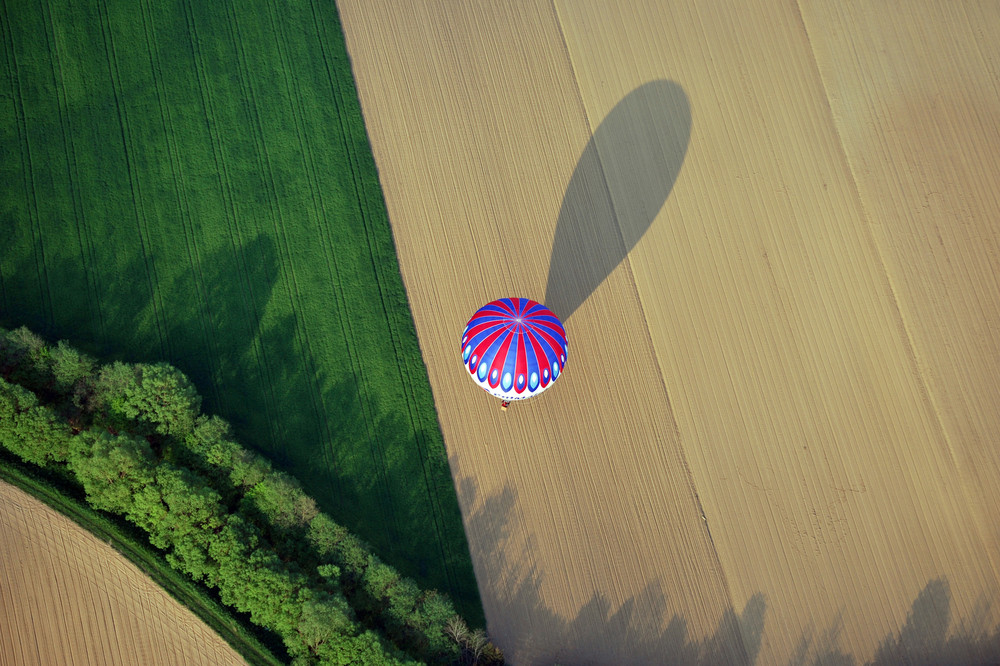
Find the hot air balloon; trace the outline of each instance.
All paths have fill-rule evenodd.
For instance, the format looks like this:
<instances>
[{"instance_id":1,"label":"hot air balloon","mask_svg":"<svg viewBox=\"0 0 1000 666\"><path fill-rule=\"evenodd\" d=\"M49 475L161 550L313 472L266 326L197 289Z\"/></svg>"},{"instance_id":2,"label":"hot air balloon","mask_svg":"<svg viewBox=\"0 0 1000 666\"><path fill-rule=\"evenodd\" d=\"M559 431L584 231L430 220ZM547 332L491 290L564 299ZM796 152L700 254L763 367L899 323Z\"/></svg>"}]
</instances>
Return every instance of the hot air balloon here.
<instances>
[{"instance_id":1,"label":"hot air balloon","mask_svg":"<svg viewBox=\"0 0 1000 666\"><path fill-rule=\"evenodd\" d=\"M477 385L502 401L501 408L505 410L511 401L534 397L552 385L562 373L567 360L567 341L564 327L556 315L544 305L528 298L503 298L488 303L475 312L468 322L461 338L461 353L467 372Z\"/></svg>"}]
</instances>

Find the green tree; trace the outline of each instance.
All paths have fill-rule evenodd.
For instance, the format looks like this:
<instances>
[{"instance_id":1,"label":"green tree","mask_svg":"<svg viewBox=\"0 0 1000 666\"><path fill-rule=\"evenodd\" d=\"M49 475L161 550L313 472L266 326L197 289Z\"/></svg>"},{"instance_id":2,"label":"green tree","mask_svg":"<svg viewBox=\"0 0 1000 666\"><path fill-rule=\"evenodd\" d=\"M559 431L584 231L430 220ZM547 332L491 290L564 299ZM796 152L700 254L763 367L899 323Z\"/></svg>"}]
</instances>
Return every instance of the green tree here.
<instances>
[{"instance_id":1,"label":"green tree","mask_svg":"<svg viewBox=\"0 0 1000 666\"><path fill-rule=\"evenodd\" d=\"M356 633L357 629L350 606L342 595L326 593L316 593L309 589L301 595L302 610L296 630L300 638L302 647L306 648L310 654L316 654L319 645L337 636Z\"/></svg>"},{"instance_id":2,"label":"green tree","mask_svg":"<svg viewBox=\"0 0 1000 666\"><path fill-rule=\"evenodd\" d=\"M421 591L414 581L408 578L401 578L387 591L384 603L384 612L387 630L409 642L422 642L417 636L421 628L416 611ZM422 646L426 650L426 645Z\"/></svg>"},{"instance_id":3,"label":"green tree","mask_svg":"<svg viewBox=\"0 0 1000 666\"><path fill-rule=\"evenodd\" d=\"M177 446L178 460L209 478L216 487L225 487L230 485L229 475L233 459L240 447L232 439L229 423L217 416L200 415L196 420L194 427Z\"/></svg>"},{"instance_id":4,"label":"green tree","mask_svg":"<svg viewBox=\"0 0 1000 666\"><path fill-rule=\"evenodd\" d=\"M54 388L60 393L69 393L73 390L77 383L90 377L95 371L96 363L94 359L70 346L62 340L57 343L56 347L50 349L49 356L54 383Z\"/></svg>"},{"instance_id":5,"label":"green tree","mask_svg":"<svg viewBox=\"0 0 1000 666\"><path fill-rule=\"evenodd\" d=\"M398 584L401 576L395 569L385 564L376 555L371 555L367 566L362 577L361 587L363 591L362 600L366 611L377 611L384 606L390 590Z\"/></svg>"},{"instance_id":6,"label":"green tree","mask_svg":"<svg viewBox=\"0 0 1000 666\"><path fill-rule=\"evenodd\" d=\"M308 582L303 574L282 562L270 548L256 548L243 560L231 560L224 566L220 563L221 584L219 588L222 599L228 603L227 598L241 611L249 613L254 622L273 629L285 637L286 643L295 630L301 609L297 602L299 592Z\"/></svg>"},{"instance_id":7,"label":"green tree","mask_svg":"<svg viewBox=\"0 0 1000 666\"><path fill-rule=\"evenodd\" d=\"M464 620L457 614L450 599L435 590L430 590L424 594L413 614L409 618L410 625L416 627L422 631L428 642L427 650L433 654L452 655L458 652L458 643L450 637L447 628L455 619L465 625Z\"/></svg>"},{"instance_id":8,"label":"green tree","mask_svg":"<svg viewBox=\"0 0 1000 666\"><path fill-rule=\"evenodd\" d=\"M196 580L203 580L217 569L208 556L209 544L225 521L225 512L219 494L208 486L204 480L188 470L161 463L156 470L156 482L164 509L150 532L151 542L165 548L172 548L167 558L174 567L189 574Z\"/></svg>"},{"instance_id":9,"label":"green tree","mask_svg":"<svg viewBox=\"0 0 1000 666\"><path fill-rule=\"evenodd\" d=\"M347 529L334 521L330 516L324 513L319 513L311 521L305 537L307 541L320 560L327 562L333 561L336 557L338 544L350 534Z\"/></svg>"},{"instance_id":10,"label":"green tree","mask_svg":"<svg viewBox=\"0 0 1000 666\"><path fill-rule=\"evenodd\" d=\"M89 430L72 439L68 461L71 469L85 490L88 502L96 508L124 515L148 532L158 516L152 508L160 504L160 497L155 484L155 462L151 449L145 440L129 435L117 435L101 430Z\"/></svg>"},{"instance_id":11,"label":"green tree","mask_svg":"<svg viewBox=\"0 0 1000 666\"><path fill-rule=\"evenodd\" d=\"M102 369L95 386L95 407L103 410L110 422L120 428L128 428L142 434L156 434L184 438L193 431L200 410L201 398L193 384L183 373L166 363L128 365L118 361Z\"/></svg>"},{"instance_id":12,"label":"green tree","mask_svg":"<svg viewBox=\"0 0 1000 666\"><path fill-rule=\"evenodd\" d=\"M228 577L238 574L240 568L252 552L260 546L261 540L260 530L237 514L229 514L224 523L209 542L208 551L209 556L216 564L216 568L206 581L210 585L219 589L221 593Z\"/></svg>"},{"instance_id":13,"label":"green tree","mask_svg":"<svg viewBox=\"0 0 1000 666\"><path fill-rule=\"evenodd\" d=\"M16 384L11 384L0 378L0 445L17 455L24 461L43 466L53 461L61 462L66 460L72 435L71 427L50 407L39 404L35 394Z\"/></svg>"},{"instance_id":14,"label":"green tree","mask_svg":"<svg viewBox=\"0 0 1000 666\"><path fill-rule=\"evenodd\" d=\"M319 513L314 499L306 495L297 481L284 472L272 471L245 494L244 502L265 521L277 529L281 536L286 536L287 532L295 528L305 528Z\"/></svg>"},{"instance_id":15,"label":"green tree","mask_svg":"<svg viewBox=\"0 0 1000 666\"><path fill-rule=\"evenodd\" d=\"M203 415L198 417L192 430L177 447L179 459L211 480L216 489L226 489L226 494L235 493L242 495L243 490L255 486L263 481L273 470L271 464L263 457L246 449L233 441L230 425L220 417Z\"/></svg>"},{"instance_id":16,"label":"green tree","mask_svg":"<svg viewBox=\"0 0 1000 666\"><path fill-rule=\"evenodd\" d=\"M355 636L344 635L332 637L317 646L316 652L321 664L328 664L334 666L345 666L361 664L368 666L415 666L419 663L388 652L379 636L370 630Z\"/></svg>"},{"instance_id":17,"label":"green tree","mask_svg":"<svg viewBox=\"0 0 1000 666\"><path fill-rule=\"evenodd\" d=\"M232 463L232 468L230 472L230 480L235 488L243 490L253 487L260 483L272 472L273 468L267 460L256 454L241 447L233 452Z\"/></svg>"},{"instance_id":18,"label":"green tree","mask_svg":"<svg viewBox=\"0 0 1000 666\"><path fill-rule=\"evenodd\" d=\"M23 326L13 331L0 330L0 373L17 383L36 391L44 389L51 383L51 375L48 346L43 339Z\"/></svg>"}]
</instances>

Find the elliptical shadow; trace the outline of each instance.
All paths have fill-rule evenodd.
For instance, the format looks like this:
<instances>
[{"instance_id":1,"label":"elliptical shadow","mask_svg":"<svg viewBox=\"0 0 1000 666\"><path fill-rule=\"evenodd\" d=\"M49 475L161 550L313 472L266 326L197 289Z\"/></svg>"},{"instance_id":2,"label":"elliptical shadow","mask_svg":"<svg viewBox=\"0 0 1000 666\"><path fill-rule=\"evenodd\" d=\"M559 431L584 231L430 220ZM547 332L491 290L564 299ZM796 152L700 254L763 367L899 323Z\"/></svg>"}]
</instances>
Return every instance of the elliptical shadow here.
<instances>
[{"instance_id":1,"label":"elliptical shadow","mask_svg":"<svg viewBox=\"0 0 1000 666\"><path fill-rule=\"evenodd\" d=\"M625 258L653 222L673 188L686 154L691 132L691 113L687 95L679 84L666 80L655 80L638 87L623 98L598 126L579 159L564 197L555 233L544 303L565 322Z\"/></svg>"}]
</instances>

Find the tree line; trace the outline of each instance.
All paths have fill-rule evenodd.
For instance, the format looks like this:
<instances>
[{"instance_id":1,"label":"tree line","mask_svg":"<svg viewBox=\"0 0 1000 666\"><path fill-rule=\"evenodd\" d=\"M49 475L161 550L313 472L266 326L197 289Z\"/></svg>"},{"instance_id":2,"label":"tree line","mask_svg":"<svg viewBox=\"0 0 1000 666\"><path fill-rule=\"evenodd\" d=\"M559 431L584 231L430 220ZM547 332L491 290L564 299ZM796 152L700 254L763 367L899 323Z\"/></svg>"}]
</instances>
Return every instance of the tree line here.
<instances>
[{"instance_id":1,"label":"tree line","mask_svg":"<svg viewBox=\"0 0 1000 666\"><path fill-rule=\"evenodd\" d=\"M0 329L0 444L26 462L57 472L82 487L90 506L121 516L142 529L175 569L217 591L224 604L249 615L254 623L279 634L295 664L476 664L503 664L503 655L482 630L471 631L446 596L434 590L424 590L378 558L365 543L321 511L296 480L235 441L226 420L201 413L201 397L186 376L168 363L100 363L61 340L53 346L24 327L11 331Z\"/></svg>"}]
</instances>

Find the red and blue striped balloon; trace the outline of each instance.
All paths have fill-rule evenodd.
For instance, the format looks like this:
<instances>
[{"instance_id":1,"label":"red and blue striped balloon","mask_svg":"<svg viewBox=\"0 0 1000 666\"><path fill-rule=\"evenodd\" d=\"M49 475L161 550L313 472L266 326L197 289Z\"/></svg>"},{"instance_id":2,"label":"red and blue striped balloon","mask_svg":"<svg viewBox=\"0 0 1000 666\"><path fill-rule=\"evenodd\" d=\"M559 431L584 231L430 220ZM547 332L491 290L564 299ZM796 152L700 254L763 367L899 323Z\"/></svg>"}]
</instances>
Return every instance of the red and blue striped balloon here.
<instances>
[{"instance_id":1,"label":"red and blue striped balloon","mask_svg":"<svg viewBox=\"0 0 1000 666\"><path fill-rule=\"evenodd\" d=\"M556 315L545 306L533 300L524 298L502 298L489 303L476 311L469 321L462 336L461 351L466 370L478 385L492 395L503 400L515 400L533 397L552 385L562 373L567 360L567 341L564 327Z\"/></svg>"}]
</instances>

